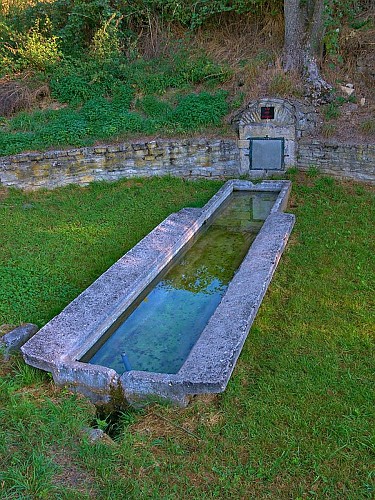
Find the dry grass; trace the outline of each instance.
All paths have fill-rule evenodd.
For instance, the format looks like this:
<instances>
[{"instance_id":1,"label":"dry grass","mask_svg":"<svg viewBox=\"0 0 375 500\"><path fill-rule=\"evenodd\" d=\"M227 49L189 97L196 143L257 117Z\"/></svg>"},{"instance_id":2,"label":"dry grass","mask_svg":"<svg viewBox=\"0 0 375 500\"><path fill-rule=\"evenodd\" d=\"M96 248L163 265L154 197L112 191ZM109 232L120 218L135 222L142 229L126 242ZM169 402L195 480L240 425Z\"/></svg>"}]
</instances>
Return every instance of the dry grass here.
<instances>
[{"instance_id":1,"label":"dry grass","mask_svg":"<svg viewBox=\"0 0 375 500\"><path fill-rule=\"evenodd\" d=\"M233 96L242 93L244 102L269 95L277 95L281 97L301 96L302 84L298 75L286 75L282 69L281 58L284 34L284 23L282 14L272 15L266 13L264 16L246 15L242 16L230 15L221 17L221 21L215 25L209 25L200 29L195 36L194 44L199 50L203 50L215 61L227 63L233 71L233 77L225 86Z\"/></svg>"},{"instance_id":2,"label":"dry grass","mask_svg":"<svg viewBox=\"0 0 375 500\"><path fill-rule=\"evenodd\" d=\"M0 337L1 337L9 332L16 327L14 325L6 324L2 324L4 325L0 325Z\"/></svg>"},{"instance_id":3,"label":"dry grass","mask_svg":"<svg viewBox=\"0 0 375 500\"><path fill-rule=\"evenodd\" d=\"M165 24L157 15L153 17L149 15L141 20L137 18L134 22L130 19L129 22L130 28L137 34L137 38L125 51L127 57L132 58L139 53L146 59L151 59L155 57L160 57L170 52L176 38L175 37L174 29L170 26Z\"/></svg>"},{"instance_id":4,"label":"dry grass","mask_svg":"<svg viewBox=\"0 0 375 500\"><path fill-rule=\"evenodd\" d=\"M366 29L350 29L347 25L343 30L340 39L341 54L346 64L345 68L348 76L354 80L358 88L364 94L373 99L375 98L374 78L375 58L375 12L372 16L373 20L373 26Z\"/></svg>"},{"instance_id":5,"label":"dry grass","mask_svg":"<svg viewBox=\"0 0 375 500\"><path fill-rule=\"evenodd\" d=\"M367 22L361 29L355 29L347 25L343 25L340 35L340 62L326 59L323 70L325 78L336 87L338 96L347 101L340 105L339 115L332 124L324 124L321 131L323 137L334 137L342 141L366 143L371 142L375 139L375 129L374 125L375 119L375 71L375 11L370 9L356 20L357 25ZM354 85L354 93L349 100L347 94L341 91L340 86L349 83Z\"/></svg>"},{"instance_id":6,"label":"dry grass","mask_svg":"<svg viewBox=\"0 0 375 500\"><path fill-rule=\"evenodd\" d=\"M375 119L371 119L373 120L367 120L363 121L360 125L360 129L362 133L366 135L370 135L374 136L375 134Z\"/></svg>"},{"instance_id":7,"label":"dry grass","mask_svg":"<svg viewBox=\"0 0 375 500\"><path fill-rule=\"evenodd\" d=\"M49 88L47 84L40 85L35 88L30 88L26 82L10 80L2 80L0 83L0 116L6 116L8 117L20 111L32 109L36 104L37 102L46 97L49 96Z\"/></svg>"},{"instance_id":8,"label":"dry grass","mask_svg":"<svg viewBox=\"0 0 375 500\"><path fill-rule=\"evenodd\" d=\"M328 138L332 137L335 135L336 131L336 127L334 124L330 123L324 123L322 127L321 134L322 132L323 137Z\"/></svg>"},{"instance_id":9,"label":"dry grass","mask_svg":"<svg viewBox=\"0 0 375 500\"><path fill-rule=\"evenodd\" d=\"M268 53L272 56L279 54L283 41L284 23L281 15L274 16L268 15L262 16L243 15L241 16L230 15L223 16L218 24L200 28L197 33L194 39L194 44L199 48L205 50L207 54L215 60L222 62L226 62L234 68L243 61L249 61L253 59L255 55L262 51Z\"/></svg>"},{"instance_id":10,"label":"dry grass","mask_svg":"<svg viewBox=\"0 0 375 500\"><path fill-rule=\"evenodd\" d=\"M359 102L361 95L360 93L355 102L347 102L339 106L339 116L329 122L324 123L320 131L320 135L324 138L336 138L343 142L354 143L360 143L364 144L373 142L375 138L375 104L367 99L365 105L361 106ZM322 114L320 119L325 120Z\"/></svg>"},{"instance_id":11,"label":"dry grass","mask_svg":"<svg viewBox=\"0 0 375 500\"><path fill-rule=\"evenodd\" d=\"M354 84L357 96L365 97L367 101L374 102L375 98L374 72L375 64L375 10L370 10L357 19L358 24L366 23L362 28L356 29L344 24L340 33L340 37L339 41L340 51L338 55L341 62L331 66L329 58L324 66L324 71L326 78L334 84L337 82L350 83Z\"/></svg>"}]
</instances>

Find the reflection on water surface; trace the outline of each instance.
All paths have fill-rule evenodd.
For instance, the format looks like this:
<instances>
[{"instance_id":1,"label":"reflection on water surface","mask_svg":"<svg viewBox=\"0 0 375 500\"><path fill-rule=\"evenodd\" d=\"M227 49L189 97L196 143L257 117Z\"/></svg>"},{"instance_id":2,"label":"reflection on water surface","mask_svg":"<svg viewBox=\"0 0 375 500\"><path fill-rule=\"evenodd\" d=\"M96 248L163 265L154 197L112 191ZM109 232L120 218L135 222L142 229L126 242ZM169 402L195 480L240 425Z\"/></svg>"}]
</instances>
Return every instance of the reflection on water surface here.
<instances>
[{"instance_id":1,"label":"reflection on water surface","mask_svg":"<svg viewBox=\"0 0 375 500\"><path fill-rule=\"evenodd\" d=\"M147 294L139 304L111 334L107 340L96 346L84 357L83 361L112 368L121 374L125 370L122 353L126 353L127 368L162 373L176 373L181 367L221 300L234 273L241 263L255 237L274 204L278 193L252 193L244 191L232 193L227 205L220 210L206 230L202 232L191 248L181 256L169 271Z\"/></svg>"}]
</instances>

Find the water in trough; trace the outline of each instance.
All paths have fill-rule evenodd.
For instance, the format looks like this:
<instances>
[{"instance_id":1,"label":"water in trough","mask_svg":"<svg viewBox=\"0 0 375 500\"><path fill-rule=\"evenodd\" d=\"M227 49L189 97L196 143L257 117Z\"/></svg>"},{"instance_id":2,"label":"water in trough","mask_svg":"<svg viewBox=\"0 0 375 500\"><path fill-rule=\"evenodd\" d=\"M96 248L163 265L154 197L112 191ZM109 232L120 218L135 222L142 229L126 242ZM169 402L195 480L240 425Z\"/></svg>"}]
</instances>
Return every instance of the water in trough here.
<instances>
[{"instance_id":1,"label":"water in trough","mask_svg":"<svg viewBox=\"0 0 375 500\"><path fill-rule=\"evenodd\" d=\"M236 270L240 265L276 200L278 193L238 191L232 194L224 205L213 216L191 245L174 260L172 266L157 279L122 316L87 354L83 357L81 361L113 368L120 374L129 369L152 372L173 374L178 372L221 300Z\"/></svg>"}]
</instances>

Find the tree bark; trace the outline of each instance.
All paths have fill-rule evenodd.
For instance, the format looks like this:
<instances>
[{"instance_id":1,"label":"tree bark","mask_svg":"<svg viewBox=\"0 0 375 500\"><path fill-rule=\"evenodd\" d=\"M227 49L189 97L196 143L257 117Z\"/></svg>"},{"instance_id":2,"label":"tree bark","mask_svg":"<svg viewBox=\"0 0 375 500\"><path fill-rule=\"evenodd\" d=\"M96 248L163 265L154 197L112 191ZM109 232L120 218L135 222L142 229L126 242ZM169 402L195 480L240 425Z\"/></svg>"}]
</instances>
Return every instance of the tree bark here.
<instances>
[{"instance_id":1,"label":"tree bark","mask_svg":"<svg viewBox=\"0 0 375 500\"><path fill-rule=\"evenodd\" d=\"M323 40L325 33L325 25L324 21L325 7L325 0L315 0L310 25L310 37L309 35L311 50L315 57L321 59L323 54Z\"/></svg>"},{"instance_id":2,"label":"tree bark","mask_svg":"<svg viewBox=\"0 0 375 500\"><path fill-rule=\"evenodd\" d=\"M284 58L284 71L294 71L301 72L303 64L303 51L305 28L305 8L301 7L300 0L284 0L284 18L285 22L284 49L283 60Z\"/></svg>"},{"instance_id":3,"label":"tree bark","mask_svg":"<svg viewBox=\"0 0 375 500\"><path fill-rule=\"evenodd\" d=\"M307 0L303 4L301 0L284 0L284 8L285 30L283 60L283 67L285 72L293 70L301 74L304 80L306 89L306 93L316 104L330 101L332 88L330 84L323 79L320 73L319 64L322 54L324 31L324 20L325 0Z\"/></svg>"}]
</instances>

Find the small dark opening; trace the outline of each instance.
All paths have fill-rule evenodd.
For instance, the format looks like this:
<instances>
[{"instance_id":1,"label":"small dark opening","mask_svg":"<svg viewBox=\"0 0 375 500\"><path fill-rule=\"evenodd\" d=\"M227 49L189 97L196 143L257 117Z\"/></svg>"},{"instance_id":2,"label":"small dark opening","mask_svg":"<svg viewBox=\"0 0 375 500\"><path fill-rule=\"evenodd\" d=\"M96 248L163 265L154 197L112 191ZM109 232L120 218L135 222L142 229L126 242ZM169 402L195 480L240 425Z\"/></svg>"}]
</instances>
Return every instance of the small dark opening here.
<instances>
[{"instance_id":1,"label":"small dark opening","mask_svg":"<svg viewBox=\"0 0 375 500\"><path fill-rule=\"evenodd\" d=\"M269 106L265 107L261 107L261 119L274 119L274 107L272 106Z\"/></svg>"}]
</instances>

